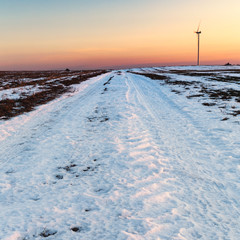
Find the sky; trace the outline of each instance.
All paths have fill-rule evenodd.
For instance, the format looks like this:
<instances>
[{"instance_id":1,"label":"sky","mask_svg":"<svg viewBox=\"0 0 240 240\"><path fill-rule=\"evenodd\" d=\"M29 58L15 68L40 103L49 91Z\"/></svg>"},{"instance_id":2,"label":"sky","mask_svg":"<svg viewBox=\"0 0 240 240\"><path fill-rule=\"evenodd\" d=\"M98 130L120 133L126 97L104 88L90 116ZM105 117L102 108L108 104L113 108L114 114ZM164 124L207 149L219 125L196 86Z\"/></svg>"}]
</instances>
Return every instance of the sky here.
<instances>
[{"instance_id":1,"label":"sky","mask_svg":"<svg viewBox=\"0 0 240 240\"><path fill-rule=\"evenodd\" d=\"M61 69L69 68L76 69L113 68L135 66L192 65L196 64L197 54L197 36L194 32L201 21L200 29L202 33L200 37L200 63L205 65L212 64L223 64L229 62L233 64L240 64L240 0L234 0L113 0L0 0L0 27L1 31L0 44L0 70L38 70Z\"/></svg>"}]
</instances>

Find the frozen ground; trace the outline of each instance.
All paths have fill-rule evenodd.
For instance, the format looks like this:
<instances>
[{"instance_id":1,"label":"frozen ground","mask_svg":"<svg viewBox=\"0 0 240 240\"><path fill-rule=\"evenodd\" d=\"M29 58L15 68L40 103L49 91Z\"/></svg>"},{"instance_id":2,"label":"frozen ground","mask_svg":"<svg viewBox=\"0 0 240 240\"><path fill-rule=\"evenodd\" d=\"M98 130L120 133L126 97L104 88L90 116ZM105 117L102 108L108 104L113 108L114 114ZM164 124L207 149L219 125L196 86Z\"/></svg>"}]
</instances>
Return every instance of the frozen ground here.
<instances>
[{"instance_id":1,"label":"frozen ground","mask_svg":"<svg viewBox=\"0 0 240 240\"><path fill-rule=\"evenodd\" d=\"M238 111L240 106L238 99L239 83L235 78L228 83L205 76L190 76L177 71L192 70L212 71L217 69L205 66L201 68L183 67L135 69L115 71L96 77L75 86L75 91L64 95L30 113L24 114L6 121L0 121L0 239L64 239L102 239L107 240L120 239L240 239L240 143L239 132L240 128ZM166 81L154 80L138 73L164 75ZM226 98L225 87L231 88L234 96ZM214 72L226 76L228 72ZM210 95L216 93L215 89L221 95ZM185 81L194 83L187 85Z\"/></svg>"},{"instance_id":2,"label":"frozen ground","mask_svg":"<svg viewBox=\"0 0 240 240\"><path fill-rule=\"evenodd\" d=\"M101 70L69 71L71 70L62 71L20 71L18 72L0 71L0 120L6 120L24 113L31 111L40 105L45 104L65 93L70 91L74 91L73 85L78 84L88 79L102 74L106 72Z\"/></svg>"}]
</instances>

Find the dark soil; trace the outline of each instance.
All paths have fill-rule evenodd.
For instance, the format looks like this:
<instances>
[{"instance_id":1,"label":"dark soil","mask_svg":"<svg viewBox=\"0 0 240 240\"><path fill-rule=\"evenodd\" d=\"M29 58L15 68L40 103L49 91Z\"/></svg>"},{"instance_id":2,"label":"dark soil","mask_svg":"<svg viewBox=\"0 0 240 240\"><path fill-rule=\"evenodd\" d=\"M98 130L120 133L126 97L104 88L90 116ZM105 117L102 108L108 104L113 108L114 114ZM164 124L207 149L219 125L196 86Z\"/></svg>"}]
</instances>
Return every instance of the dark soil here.
<instances>
[{"instance_id":1,"label":"dark soil","mask_svg":"<svg viewBox=\"0 0 240 240\"><path fill-rule=\"evenodd\" d=\"M74 232L79 232L83 229L80 227L73 227L70 229Z\"/></svg>"},{"instance_id":2,"label":"dark soil","mask_svg":"<svg viewBox=\"0 0 240 240\"><path fill-rule=\"evenodd\" d=\"M108 81L103 84L104 86L108 84L110 84L110 82L114 76L111 76Z\"/></svg>"},{"instance_id":3,"label":"dark soil","mask_svg":"<svg viewBox=\"0 0 240 240\"><path fill-rule=\"evenodd\" d=\"M46 238L50 236L54 235L58 232L54 230L50 230L46 229L44 231L39 234L39 236Z\"/></svg>"},{"instance_id":4,"label":"dark soil","mask_svg":"<svg viewBox=\"0 0 240 240\"><path fill-rule=\"evenodd\" d=\"M154 80L160 80L160 84L166 84L171 86L171 91L177 94L185 94L188 99L198 98L203 105L209 107L217 105L222 110L222 103L227 104L230 100L234 100L236 103L240 103L240 91L235 89L229 88L221 88L217 89L213 87L217 85L216 82L227 82L231 83L240 84L240 77L227 76L227 72L228 73L240 73L240 70L232 69L233 70L226 69L221 70L200 71L188 70L170 70L169 72L157 71L157 73L147 73L131 72L135 74L144 76ZM195 77L192 81L180 80L176 80L174 75L171 76L171 74L175 74ZM240 110L233 107L224 113L235 117L240 115ZM209 82L209 84L200 80L202 79L197 77L202 77ZM192 88L196 94L186 94L191 93ZM224 121L230 119L226 117L221 120ZM219 73L225 73L226 75L222 75Z\"/></svg>"},{"instance_id":5,"label":"dark soil","mask_svg":"<svg viewBox=\"0 0 240 240\"><path fill-rule=\"evenodd\" d=\"M21 87L32 86L38 86L42 91L31 95L21 95L19 99L14 100L10 99L5 99L0 101L0 119L6 120L23 113L32 111L35 107L46 103L50 101L71 90L71 85L80 83L92 77L94 77L107 72L105 71L99 71L77 71L73 72L61 71L54 71L32 72L0 72L0 89L2 90Z\"/></svg>"}]
</instances>

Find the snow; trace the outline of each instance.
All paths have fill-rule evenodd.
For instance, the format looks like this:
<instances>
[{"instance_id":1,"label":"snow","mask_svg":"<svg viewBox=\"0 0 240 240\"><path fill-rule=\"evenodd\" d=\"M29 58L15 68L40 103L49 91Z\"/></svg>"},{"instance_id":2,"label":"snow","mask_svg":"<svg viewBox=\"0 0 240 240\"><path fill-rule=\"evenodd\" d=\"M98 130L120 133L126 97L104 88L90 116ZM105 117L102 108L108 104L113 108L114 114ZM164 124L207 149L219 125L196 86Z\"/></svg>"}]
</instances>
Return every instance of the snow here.
<instances>
[{"instance_id":1,"label":"snow","mask_svg":"<svg viewBox=\"0 0 240 240\"><path fill-rule=\"evenodd\" d=\"M0 90L0 102L1 100L12 99L18 99L22 97L26 97L26 96L34 94L41 91L38 85L34 86L29 85L31 86L27 86L21 87L8 89Z\"/></svg>"},{"instance_id":2,"label":"snow","mask_svg":"<svg viewBox=\"0 0 240 240\"><path fill-rule=\"evenodd\" d=\"M175 70L200 70L204 71L221 70L227 70L238 69L239 71L240 66L236 65L225 66L221 65L203 65L199 66L194 65L190 66L175 66L165 67L161 67L158 69Z\"/></svg>"},{"instance_id":3,"label":"snow","mask_svg":"<svg viewBox=\"0 0 240 240\"><path fill-rule=\"evenodd\" d=\"M120 76L116 70L74 86L76 91L67 94L45 105L39 107L34 111L0 123L0 239L120 239L240 239L240 161L239 116L233 117L226 121L221 121L223 114L217 106L207 107L202 105L199 99L187 99L186 93L178 94L172 92L172 86L123 70ZM171 75L176 79L182 79L180 75ZM156 69L146 68L146 73ZM198 76L197 80L208 81ZM215 67L204 66L209 70ZM195 67L184 67L191 70ZM166 71L174 67L166 67ZM191 81L192 77L186 77Z\"/></svg>"},{"instance_id":4,"label":"snow","mask_svg":"<svg viewBox=\"0 0 240 240\"><path fill-rule=\"evenodd\" d=\"M56 82L57 81L69 79L70 80L75 77L78 76L78 73L72 73L72 76L61 77L53 78L49 80L46 80L47 79L46 77L34 78L26 78L18 79L18 82L21 83L35 82L45 80L47 81L46 82L44 86L39 86L39 84L29 85L19 87L11 88L10 87L6 88L4 86L8 85L7 84L7 80L5 83L3 80L2 85L3 87L0 87L0 100L12 99L16 100L22 98L26 98L26 97L37 93L42 91L47 88L48 88L48 83ZM83 76L88 74L82 74L82 76Z\"/></svg>"},{"instance_id":5,"label":"snow","mask_svg":"<svg viewBox=\"0 0 240 240\"><path fill-rule=\"evenodd\" d=\"M46 77L40 77L38 78L25 78L18 80L21 82L26 82L37 81L41 81L46 79Z\"/></svg>"}]
</instances>

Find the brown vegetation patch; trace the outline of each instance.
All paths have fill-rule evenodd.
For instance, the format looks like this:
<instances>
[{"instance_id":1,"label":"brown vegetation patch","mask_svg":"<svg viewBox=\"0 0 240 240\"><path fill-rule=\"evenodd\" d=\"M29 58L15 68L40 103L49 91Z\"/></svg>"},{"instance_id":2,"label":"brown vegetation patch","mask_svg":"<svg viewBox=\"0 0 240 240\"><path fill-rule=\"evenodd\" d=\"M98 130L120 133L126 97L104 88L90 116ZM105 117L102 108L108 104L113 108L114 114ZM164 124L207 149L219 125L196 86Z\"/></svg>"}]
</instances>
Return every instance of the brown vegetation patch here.
<instances>
[{"instance_id":1,"label":"brown vegetation patch","mask_svg":"<svg viewBox=\"0 0 240 240\"><path fill-rule=\"evenodd\" d=\"M131 73L140 75L150 78L154 80L167 80L170 78L164 75L155 74L149 73L143 73L135 72L131 72Z\"/></svg>"},{"instance_id":2,"label":"brown vegetation patch","mask_svg":"<svg viewBox=\"0 0 240 240\"><path fill-rule=\"evenodd\" d=\"M195 94L188 95L186 96L188 99L197 98L204 102L201 104L209 107L217 105L221 109L223 108L221 104L227 101L234 100L238 103L240 102L240 90L235 89L231 88L225 88L215 89L216 85L212 84L211 81L235 83L239 84L239 77L235 76L219 76L219 72L228 73L240 73L240 70L234 70L225 69L223 70L210 70L205 71L183 70L170 70L169 73L181 75L199 77L203 77L210 82L209 84L205 82L201 81L196 81L194 78L194 81L177 80L175 77L170 77L169 75L148 73L130 72L132 73L144 76L154 80L163 80L163 83L172 86L171 91L177 94L186 93L186 94L191 93L191 90L194 89ZM237 107L235 106L223 112L226 114L234 116L240 115L240 110L234 109ZM230 118L224 118L222 121L228 120ZM205 101L208 99L208 102Z\"/></svg>"},{"instance_id":3,"label":"brown vegetation patch","mask_svg":"<svg viewBox=\"0 0 240 240\"><path fill-rule=\"evenodd\" d=\"M39 91L31 95L23 94L17 99L4 99L0 100L0 119L5 120L23 113L28 112L32 110L37 106L44 104L58 97L71 89L71 85L80 83L92 77L94 77L107 72L98 70L96 71L76 71L72 72L66 71L54 71L32 72L0 72L0 90L30 86L38 86Z\"/></svg>"}]
</instances>

